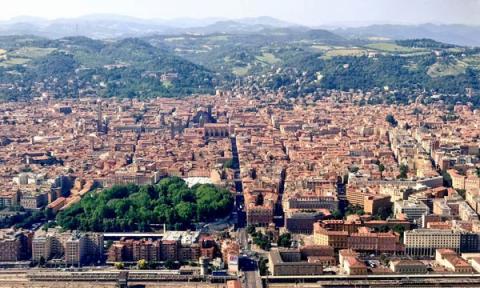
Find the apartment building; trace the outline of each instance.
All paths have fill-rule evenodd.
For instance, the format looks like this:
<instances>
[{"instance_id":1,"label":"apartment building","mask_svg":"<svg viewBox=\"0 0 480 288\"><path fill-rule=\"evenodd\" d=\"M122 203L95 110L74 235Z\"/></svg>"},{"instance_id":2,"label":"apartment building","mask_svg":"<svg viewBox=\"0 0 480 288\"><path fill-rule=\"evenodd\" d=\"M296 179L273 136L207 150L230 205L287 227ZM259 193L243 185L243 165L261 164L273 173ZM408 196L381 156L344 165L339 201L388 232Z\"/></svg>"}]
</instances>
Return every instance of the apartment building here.
<instances>
[{"instance_id":1,"label":"apartment building","mask_svg":"<svg viewBox=\"0 0 480 288\"><path fill-rule=\"evenodd\" d=\"M51 231L37 233L32 240L32 259L34 262L45 261L52 259L62 260L65 264L70 265L80 266L84 264L93 263L99 260L102 260L103 254L103 235L98 233L86 233L75 231L62 233L55 229L51 229Z\"/></svg>"},{"instance_id":2,"label":"apartment building","mask_svg":"<svg viewBox=\"0 0 480 288\"><path fill-rule=\"evenodd\" d=\"M23 231L19 231L12 229L0 229L0 262L13 262L22 260L26 260L30 258L31 249L31 245L29 237L29 233Z\"/></svg>"}]
</instances>

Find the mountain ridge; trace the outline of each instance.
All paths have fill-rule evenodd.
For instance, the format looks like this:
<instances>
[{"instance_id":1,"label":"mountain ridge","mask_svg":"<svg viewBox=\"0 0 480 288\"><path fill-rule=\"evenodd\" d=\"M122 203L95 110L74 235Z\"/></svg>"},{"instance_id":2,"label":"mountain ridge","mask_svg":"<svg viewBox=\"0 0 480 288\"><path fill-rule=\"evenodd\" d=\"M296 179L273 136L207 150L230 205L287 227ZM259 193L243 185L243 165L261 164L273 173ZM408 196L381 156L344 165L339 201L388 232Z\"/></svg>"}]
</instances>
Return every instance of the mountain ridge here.
<instances>
[{"instance_id":1,"label":"mountain ridge","mask_svg":"<svg viewBox=\"0 0 480 288\"><path fill-rule=\"evenodd\" d=\"M427 38L442 42L465 46L480 46L480 26L472 26L460 24L433 24L429 23L412 25L404 24L377 24L353 27L313 26L307 26L294 23L267 16L240 18L236 19L220 18L201 18L147 19L111 14L91 14L75 18L63 18L50 20L36 17L20 16L4 21L0 21L0 35L21 35L26 34L56 39L71 36L84 36L96 39L139 37L157 34L162 35L233 33L255 33L270 29L289 28L304 30L313 30L317 29L326 30L348 39L367 39L376 37L394 40L414 39Z\"/></svg>"}]
</instances>

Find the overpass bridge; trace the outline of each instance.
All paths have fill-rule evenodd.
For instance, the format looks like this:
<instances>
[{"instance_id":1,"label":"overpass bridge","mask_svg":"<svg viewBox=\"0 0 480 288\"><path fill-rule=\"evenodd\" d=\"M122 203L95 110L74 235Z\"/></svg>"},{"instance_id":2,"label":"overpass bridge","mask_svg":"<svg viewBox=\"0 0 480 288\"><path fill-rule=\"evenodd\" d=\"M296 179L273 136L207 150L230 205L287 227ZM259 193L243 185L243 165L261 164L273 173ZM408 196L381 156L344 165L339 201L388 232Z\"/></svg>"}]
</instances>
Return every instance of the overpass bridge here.
<instances>
[{"instance_id":1,"label":"overpass bridge","mask_svg":"<svg viewBox=\"0 0 480 288\"><path fill-rule=\"evenodd\" d=\"M480 274L445 274L407 274L403 275L399 274L371 275L318 275L296 276L263 276L262 279L267 287L290 287L294 285L297 287L389 287L387 286L396 287L480 287Z\"/></svg>"},{"instance_id":2,"label":"overpass bridge","mask_svg":"<svg viewBox=\"0 0 480 288\"><path fill-rule=\"evenodd\" d=\"M205 276L193 274L181 274L177 271L147 270L136 271L132 270L112 270L90 271L73 272L67 271L37 270L26 271L26 277L29 281L38 282L56 282L60 281L65 282L108 282L112 283L123 282L127 283L136 282L200 282L223 283L229 280L237 279L237 277L228 275L224 276Z\"/></svg>"}]
</instances>

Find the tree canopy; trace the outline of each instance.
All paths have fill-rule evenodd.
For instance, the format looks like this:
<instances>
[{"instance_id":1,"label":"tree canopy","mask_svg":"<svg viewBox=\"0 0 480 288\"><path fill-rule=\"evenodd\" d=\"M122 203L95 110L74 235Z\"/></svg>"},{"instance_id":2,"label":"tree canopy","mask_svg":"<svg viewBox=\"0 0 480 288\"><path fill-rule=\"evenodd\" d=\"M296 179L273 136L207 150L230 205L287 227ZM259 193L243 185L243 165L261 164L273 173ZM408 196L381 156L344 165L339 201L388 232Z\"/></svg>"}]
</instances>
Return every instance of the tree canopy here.
<instances>
[{"instance_id":1,"label":"tree canopy","mask_svg":"<svg viewBox=\"0 0 480 288\"><path fill-rule=\"evenodd\" d=\"M57 215L57 223L65 229L76 229L84 231L149 231L151 224L166 224L171 228L191 228L194 223L204 221L210 221L228 214L233 205L233 198L229 191L210 184L196 185L191 188L180 178L172 177L161 180L157 185L138 186L133 184L127 185L115 186L97 193L93 192L87 195L80 201Z\"/></svg>"}]
</instances>

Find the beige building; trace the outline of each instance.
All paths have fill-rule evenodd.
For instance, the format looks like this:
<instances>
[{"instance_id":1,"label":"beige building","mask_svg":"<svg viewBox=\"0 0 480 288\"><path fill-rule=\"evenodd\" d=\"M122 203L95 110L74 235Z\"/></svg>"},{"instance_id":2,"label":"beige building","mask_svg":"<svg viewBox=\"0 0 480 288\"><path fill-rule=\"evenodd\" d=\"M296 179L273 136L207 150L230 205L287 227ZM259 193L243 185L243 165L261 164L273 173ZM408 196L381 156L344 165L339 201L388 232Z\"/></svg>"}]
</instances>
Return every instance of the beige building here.
<instances>
[{"instance_id":1,"label":"beige building","mask_svg":"<svg viewBox=\"0 0 480 288\"><path fill-rule=\"evenodd\" d=\"M68 265L81 265L85 263L89 263L94 262L103 256L103 234L94 233L66 232L61 233L54 229L49 232L34 236L32 243L32 259L34 262L38 262L42 259L46 261L53 259L59 259L63 261Z\"/></svg>"},{"instance_id":2,"label":"beige building","mask_svg":"<svg viewBox=\"0 0 480 288\"><path fill-rule=\"evenodd\" d=\"M402 274L423 274L427 273L427 269L426 265L422 262L418 260L393 260L395 261L390 261L389 266L391 270L395 273Z\"/></svg>"},{"instance_id":3,"label":"beige building","mask_svg":"<svg viewBox=\"0 0 480 288\"><path fill-rule=\"evenodd\" d=\"M438 229L414 229L416 230L404 231L404 242L406 253L411 255L426 256L433 256L436 250L437 249L446 248L458 251L460 250L461 238L461 231Z\"/></svg>"},{"instance_id":4,"label":"beige building","mask_svg":"<svg viewBox=\"0 0 480 288\"><path fill-rule=\"evenodd\" d=\"M290 276L313 275L321 275L323 272L323 264L320 262L310 261L306 261L302 260L301 252L298 250L288 250L272 249L269 253L269 267L270 273L274 276Z\"/></svg>"},{"instance_id":5,"label":"beige building","mask_svg":"<svg viewBox=\"0 0 480 288\"><path fill-rule=\"evenodd\" d=\"M443 266L450 271L457 273L473 273L473 267L464 259L458 256L456 252L450 249L437 249L435 253L435 260L439 265Z\"/></svg>"}]
</instances>

